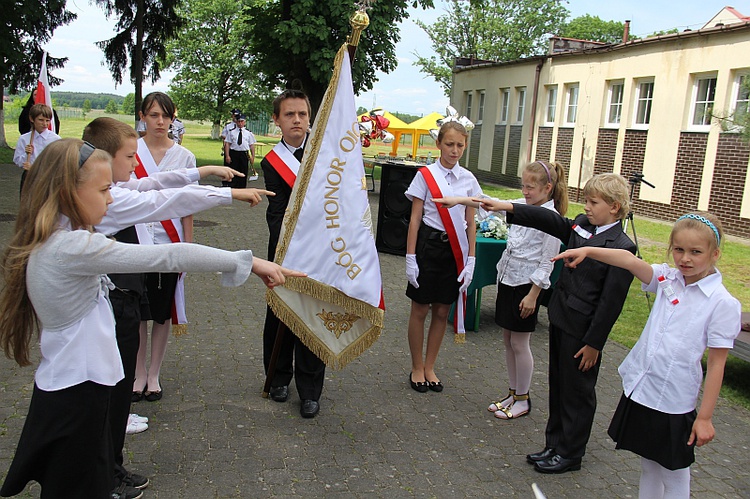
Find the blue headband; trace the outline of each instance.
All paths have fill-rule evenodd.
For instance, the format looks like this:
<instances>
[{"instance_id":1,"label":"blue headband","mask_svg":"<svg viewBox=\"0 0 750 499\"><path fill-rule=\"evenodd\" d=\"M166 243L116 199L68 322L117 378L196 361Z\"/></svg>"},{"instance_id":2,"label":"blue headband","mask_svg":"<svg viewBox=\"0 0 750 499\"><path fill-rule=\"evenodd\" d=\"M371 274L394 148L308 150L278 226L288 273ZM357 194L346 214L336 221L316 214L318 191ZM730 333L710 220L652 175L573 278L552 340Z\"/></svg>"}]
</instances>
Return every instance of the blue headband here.
<instances>
[{"instance_id":1,"label":"blue headband","mask_svg":"<svg viewBox=\"0 0 750 499\"><path fill-rule=\"evenodd\" d=\"M704 217L696 214L690 213L691 214L686 214L678 218L677 221L685 219L693 219L701 222L706 225L713 231L717 241L717 245L720 245L720 238L719 233L715 225L711 221Z\"/></svg>"}]
</instances>

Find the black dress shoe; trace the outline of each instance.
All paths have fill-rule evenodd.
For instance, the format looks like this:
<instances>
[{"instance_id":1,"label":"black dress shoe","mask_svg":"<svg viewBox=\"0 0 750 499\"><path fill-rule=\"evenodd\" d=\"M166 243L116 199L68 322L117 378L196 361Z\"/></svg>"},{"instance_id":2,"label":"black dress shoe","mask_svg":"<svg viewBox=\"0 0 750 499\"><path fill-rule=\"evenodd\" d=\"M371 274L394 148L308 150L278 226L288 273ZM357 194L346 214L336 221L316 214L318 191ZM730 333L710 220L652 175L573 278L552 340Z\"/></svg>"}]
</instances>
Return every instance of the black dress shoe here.
<instances>
[{"instance_id":1,"label":"black dress shoe","mask_svg":"<svg viewBox=\"0 0 750 499\"><path fill-rule=\"evenodd\" d=\"M534 464L537 462L547 460L556 454L553 448L545 447L542 451L535 453L526 455L526 459L529 464Z\"/></svg>"},{"instance_id":2,"label":"black dress shoe","mask_svg":"<svg viewBox=\"0 0 750 499\"><path fill-rule=\"evenodd\" d=\"M289 393L288 386L281 386L277 387L272 387L270 391L270 395L271 399L277 402L284 402L288 399Z\"/></svg>"},{"instance_id":3,"label":"black dress shoe","mask_svg":"<svg viewBox=\"0 0 750 499\"><path fill-rule=\"evenodd\" d=\"M428 383L427 381L421 382L415 382L412 380L412 376L410 372L409 379L411 388L416 391L421 393L425 393L427 392L429 388Z\"/></svg>"},{"instance_id":4,"label":"black dress shoe","mask_svg":"<svg viewBox=\"0 0 750 499\"><path fill-rule=\"evenodd\" d=\"M534 468L537 472L552 474L560 474L569 471L576 471L581 469L581 458L564 458L556 453L554 456L544 461L539 461L535 463Z\"/></svg>"},{"instance_id":5,"label":"black dress shoe","mask_svg":"<svg viewBox=\"0 0 750 499\"><path fill-rule=\"evenodd\" d=\"M444 387L442 383L439 381L435 382L429 381L427 381L429 390L436 392L442 392Z\"/></svg>"},{"instance_id":6,"label":"black dress shoe","mask_svg":"<svg viewBox=\"0 0 750 499\"><path fill-rule=\"evenodd\" d=\"M300 413L303 418L314 418L319 411L320 407L318 402L314 400L303 400L301 408Z\"/></svg>"}]
</instances>

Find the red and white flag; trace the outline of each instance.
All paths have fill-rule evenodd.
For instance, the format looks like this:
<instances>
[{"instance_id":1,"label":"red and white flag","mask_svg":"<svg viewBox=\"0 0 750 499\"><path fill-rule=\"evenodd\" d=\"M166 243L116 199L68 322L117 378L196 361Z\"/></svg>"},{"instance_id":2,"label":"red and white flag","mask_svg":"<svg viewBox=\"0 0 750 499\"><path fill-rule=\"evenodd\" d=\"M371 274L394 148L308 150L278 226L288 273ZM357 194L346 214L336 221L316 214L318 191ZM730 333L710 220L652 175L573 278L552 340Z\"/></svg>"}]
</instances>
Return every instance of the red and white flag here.
<instances>
[{"instance_id":1,"label":"red and white flag","mask_svg":"<svg viewBox=\"0 0 750 499\"><path fill-rule=\"evenodd\" d=\"M329 366L339 369L361 354L377 340L382 329L385 308L382 290L382 281L368 197L347 45L343 44L336 56L333 75L317 115L310 139L306 148L283 223L275 261L285 267L305 271L308 278L287 278L285 285L268 291L267 299L274 312L304 344Z\"/></svg>"},{"instance_id":2,"label":"red and white flag","mask_svg":"<svg viewBox=\"0 0 750 499\"><path fill-rule=\"evenodd\" d=\"M47 61L47 52L45 51L43 55L42 63L40 72L37 83L37 91L35 99L35 104L46 104L52 111L52 101L50 87L48 77L46 59ZM56 132L54 119L50 119L49 128L53 133L58 133Z\"/></svg>"}]
</instances>

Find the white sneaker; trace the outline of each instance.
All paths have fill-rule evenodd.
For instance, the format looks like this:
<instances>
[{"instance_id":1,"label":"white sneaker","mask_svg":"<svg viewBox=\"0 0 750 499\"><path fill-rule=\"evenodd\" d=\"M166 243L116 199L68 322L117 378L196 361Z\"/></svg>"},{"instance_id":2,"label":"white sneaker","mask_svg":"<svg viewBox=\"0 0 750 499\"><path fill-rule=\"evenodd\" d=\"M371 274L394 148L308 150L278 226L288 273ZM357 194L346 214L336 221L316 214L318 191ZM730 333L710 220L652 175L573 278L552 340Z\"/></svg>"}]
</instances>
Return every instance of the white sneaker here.
<instances>
[{"instance_id":1,"label":"white sneaker","mask_svg":"<svg viewBox=\"0 0 750 499\"><path fill-rule=\"evenodd\" d=\"M127 427L126 428L126 434L134 434L142 432L148 430L148 424L134 421L129 418Z\"/></svg>"},{"instance_id":2,"label":"white sneaker","mask_svg":"<svg viewBox=\"0 0 750 499\"><path fill-rule=\"evenodd\" d=\"M258 180L259 176L257 174L255 175L251 175L248 177L248 181L251 181Z\"/></svg>"},{"instance_id":3,"label":"white sneaker","mask_svg":"<svg viewBox=\"0 0 750 499\"><path fill-rule=\"evenodd\" d=\"M140 416L138 414L132 413L129 416L129 421L131 421L143 423L148 423L150 418L146 417Z\"/></svg>"}]
</instances>

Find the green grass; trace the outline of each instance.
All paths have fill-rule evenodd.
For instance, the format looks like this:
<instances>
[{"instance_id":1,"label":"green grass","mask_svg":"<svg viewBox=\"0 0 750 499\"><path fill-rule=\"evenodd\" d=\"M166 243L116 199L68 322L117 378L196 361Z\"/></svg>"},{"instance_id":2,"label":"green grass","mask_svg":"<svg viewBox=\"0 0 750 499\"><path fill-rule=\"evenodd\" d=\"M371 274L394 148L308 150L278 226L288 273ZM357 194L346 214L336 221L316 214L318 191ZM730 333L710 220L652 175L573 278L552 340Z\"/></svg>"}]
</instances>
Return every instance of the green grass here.
<instances>
[{"instance_id":1,"label":"green grass","mask_svg":"<svg viewBox=\"0 0 750 499\"><path fill-rule=\"evenodd\" d=\"M746 272L750 265L750 252L747 241L736 238L726 238L723 244L722 253L718 265L723 277L723 283L730 293L741 302L746 310L750 307L750 275ZM621 314L610 335L611 339L631 349L638 339L646 323L653 300L653 294L647 300L646 295L641 289L641 281L634 279ZM634 240L632 228L635 226L642 259L650 263L673 263L667 252L667 248L671 225L665 222L644 219L636 215L634 223L628 227L628 235ZM750 409L750 363L729 355L726 367L722 396L749 409ZM520 190L482 184L483 191L490 196L502 199L510 199L522 197ZM572 218L583 211L583 204L571 203L567 215Z\"/></svg>"}]
</instances>

